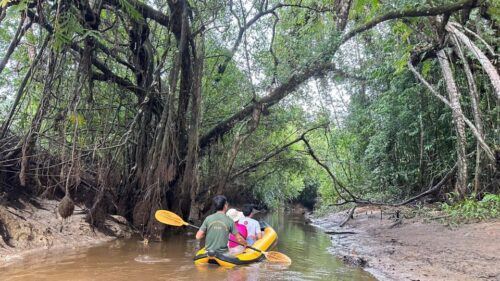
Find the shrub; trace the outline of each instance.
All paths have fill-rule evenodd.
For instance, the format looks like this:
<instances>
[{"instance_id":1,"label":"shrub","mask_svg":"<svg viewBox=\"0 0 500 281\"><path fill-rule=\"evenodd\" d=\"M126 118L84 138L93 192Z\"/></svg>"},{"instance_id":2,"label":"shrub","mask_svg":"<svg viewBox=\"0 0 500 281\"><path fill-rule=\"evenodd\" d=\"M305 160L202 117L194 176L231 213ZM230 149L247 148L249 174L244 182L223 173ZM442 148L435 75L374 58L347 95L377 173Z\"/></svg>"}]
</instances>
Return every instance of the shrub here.
<instances>
[{"instance_id":1,"label":"shrub","mask_svg":"<svg viewBox=\"0 0 500 281\"><path fill-rule=\"evenodd\" d=\"M459 222L464 222L479 221L487 219L496 218L500 217L500 195L494 194L486 194L481 200L477 200L474 194L472 196L460 201L448 203L443 203L441 206L442 210L447 213L451 216L452 220ZM452 198L458 198L455 194Z\"/></svg>"}]
</instances>

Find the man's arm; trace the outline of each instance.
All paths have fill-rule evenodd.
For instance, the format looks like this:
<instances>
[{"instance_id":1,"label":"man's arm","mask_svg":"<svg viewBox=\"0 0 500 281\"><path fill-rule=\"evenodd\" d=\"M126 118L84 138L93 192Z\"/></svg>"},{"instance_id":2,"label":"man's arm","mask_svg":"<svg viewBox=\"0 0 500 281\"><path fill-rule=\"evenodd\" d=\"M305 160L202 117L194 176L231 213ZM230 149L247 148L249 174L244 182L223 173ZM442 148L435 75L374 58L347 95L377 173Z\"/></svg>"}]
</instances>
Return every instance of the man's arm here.
<instances>
[{"instance_id":1,"label":"man's arm","mask_svg":"<svg viewBox=\"0 0 500 281\"><path fill-rule=\"evenodd\" d=\"M235 235L237 241L234 241L246 247L248 246L248 245L245 238L242 237L244 236L240 236L242 235L238 233L236 234Z\"/></svg>"},{"instance_id":2,"label":"man's arm","mask_svg":"<svg viewBox=\"0 0 500 281\"><path fill-rule=\"evenodd\" d=\"M207 226L206 219L205 219L202 224L198 231L197 232L195 236L197 240L198 240L202 239L205 235L206 229L207 231Z\"/></svg>"},{"instance_id":3,"label":"man's arm","mask_svg":"<svg viewBox=\"0 0 500 281\"><path fill-rule=\"evenodd\" d=\"M201 230L198 230L195 237L196 237L197 241L198 240L202 239L205 235L205 232Z\"/></svg>"}]
</instances>

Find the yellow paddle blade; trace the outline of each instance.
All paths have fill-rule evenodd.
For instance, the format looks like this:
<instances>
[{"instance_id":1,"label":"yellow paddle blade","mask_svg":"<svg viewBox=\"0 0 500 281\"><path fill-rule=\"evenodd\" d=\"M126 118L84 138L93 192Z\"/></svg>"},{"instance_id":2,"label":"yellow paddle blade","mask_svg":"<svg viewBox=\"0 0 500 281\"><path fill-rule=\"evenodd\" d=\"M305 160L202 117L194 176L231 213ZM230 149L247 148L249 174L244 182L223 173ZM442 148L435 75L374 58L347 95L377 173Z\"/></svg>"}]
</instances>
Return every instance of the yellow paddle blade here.
<instances>
[{"instance_id":1,"label":"yellow paddle blade","mask_svg":"<svg viewBox=\"0 0 500 281\"><path fill-rule=\"evenodd\" d=\"M162 223L173 226L179 226L188 225L181 217L174 213L166 210L159 210L155 212L155 219Z\"/></svg>"},{"instance_id":2,"label":"yellow paddle blade","mask_svg":"<svg viewBox=\"0 0 500 281\"><path fill-rule=\"evenodd\" d=\"M263 252L267 260L271 262L287 264L289 265L293 262L292 261L289 257L282 253L274 251L270 251L268 252Z\"/></svg>"}]
</instances>

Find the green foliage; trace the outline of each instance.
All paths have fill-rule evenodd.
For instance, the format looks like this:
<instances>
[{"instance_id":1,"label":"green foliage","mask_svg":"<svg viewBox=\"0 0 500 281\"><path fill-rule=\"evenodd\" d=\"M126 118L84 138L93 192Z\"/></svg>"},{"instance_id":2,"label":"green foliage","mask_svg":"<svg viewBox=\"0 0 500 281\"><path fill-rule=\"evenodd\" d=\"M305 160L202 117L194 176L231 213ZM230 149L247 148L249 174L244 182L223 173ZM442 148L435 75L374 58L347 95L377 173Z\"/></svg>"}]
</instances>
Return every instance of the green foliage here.
<instances>
[{"instance_id":1,"label":"green foliage","mask_svg":"<svg viewBox=\"0 0 500 281\"><path fill-rule=\"evenodd\" d=\"M257 172L253 177L257 176L266 177L265 181L256 181L256 182L253 188L254 194L265 204L269 207L272 208L282 207L284 203L290 201L298 196L303 186L301 175L295 172L285 170L278 173L265 174L265 172Z\"/></svg>"},{"instance_id":2,"label":"green foliage","mask_svg":"<svg viewBox=\"0 0 500 281\"><path fill-rule=\"evenodd\" d=\"M54 38L53 47L54 51L59 51L66 45L72 42L75 35L79 33L83 32L83 28L80 24L77 17L73 12L79 12L72 9L62 15L60 21L56 26L54 34Z\"/></svg>"},{"instance_id":3,"label":"green foliage","mask_svg":"<svg viewBox=\"0 0 500 281\"><path fill-rule=\"evenodd\" d=\"M246 106L261 99L304 68L318 61L330 59L347 76L355 74L360 80L323 73L303 83L299 89L261 115L259 127L242 143L233 165L228 172L228 154L232 151L236 136L248 134L248 118L240 121L200 157L201 186L213 186L221 179L251 164L296 138L304 131L320 123L330 122L329 128L309 132L306 136L316 154L345 187L360 197L373 200L394 201L422 192L456 162L456 142L450 110L426 90L406 68L412 51L437 43L435 23L424 17L388 21L353 37L337 51L340 34L335 28L334 8L330 0L280 1L275 0L268 3L268 8L281 2L302 7L282 7L263 16L246 30L236 53L231 53L240 29L237 18L249 20L259 12L260 1L234 3L228 6L224 1L190 1L193 11L190 34L198 34L193 42L204 40L202 91L202 104L199 134L204 134ZM85 83L76 112L64 115L67 132L78 125L78 147L83 151L93 151L100 156L108 153L125 158L120 152L143 146L135 129L144 126L148 128L146 140L153 141L165 125L159 123L162 108L171 107L167 122L178 119L178 85L170 85L170 80L180 74L174 73L179 43L173 34L175 18L170 28L159 25L152 17L145 21L151 28L149 38L154 58L155 82L148 96L149 102L143 103L138 95L119 86L109 78ZM115 58L135 65L128 31L131 21L143 21L141 14L129 0L120 0L112 10L106 4L101 11L101 24L97 30L86 30L82 25L81 11L68 1L68 9L56 17L54 7L43 6L47 22L54 26L54 37L50 44L57 54L56 77L51 92L52 100L41 126L40 146L48 150L57 150L62 145L70 147L73 135L68 133L64 144L52 145L58 137L59 119L71 103L80 55L66 48L68 44L81 44L86 37L94 38L109 50L110 55L95 47L91 54L123 81L137 84L137 65L130 69ZM302 142L298 142L250 171L229 180L228 186L242 188L270 206L278 206L295 199L310 203L318 201L317 207L325 209L343 200L335 190L331 177L310 156ZM13 100L13 95L32 60L29 48L34 46L35 54L45 34L37 28L27 33L13 55L9 66L0 75L0 110L3 118ZM24 92L29 93L22 99L12 129L21 134L30 126L41 100L50 51L46 54ZM500 109L496 104L490 81L469 53L481 98L479 105L483 113L486 143L498 146L498 116ZM347 31L387 12L432 5L424 1L402 0L395 1L353 0ZM10 8L0 30L0 58L4 55L18 24L19 14L12 11L25 8L27 1L23 0L14 9ZM484 206L491 206L491 195L480 201L467 200L461 203L442 207L451 213L466 210L467 217L492 217L484 212ZM419 71L440 93L445 94L440 68L432 56L419 63ZM492 46L498 45L497 30L474 11L467 26L477 31ZM454 59L453 66L464 112L473 121L467 84L460 61ZM342 100L345 114L337 117L329 106L341 93L348 97ZM126 175L138 168L127 161L135 161L139 154L129 159L117 159ZM124 137L139 110L151 113L148 118L140 119L130 134ZM498 19L498 1L488 1L488 12ZM475 151L476 141L469 132L467 154ZM93 77L107 76L101 68L91 66ZM193 116L189 113L185 120L191 125ZM471 35L481 49L485 45ZM452 2L439 0L433 6ZM482 181L491 180L486 171ZM220 66L228 60L223 74ZM160 11L167 14L167 6Z\"/></svg>"},{"instance_id":4,"label":"green foliage","mask_svg":"<svg viewBox=\"0 0 500 281\"><path fill-rule=\"evenodd\" d=\"M351 17L356 17L354 18L360 17L367 21L380 9L380 4L381 4L379 0L355 0L353 6L351 13L350 12Z\"/></svg>"},{"instance_id":5,"label":"green foliage","mask_svg":"<svg viewBox=\"0 0 500 281\"><path fill-rule=\"evenodd\" d=\"M139 12L129 1L125 0L119 0L120 5L129 16L133 19L137 21L143 18L142 17L142 16Z\"/></svg>"},{"instance_id":6,"label":"green foliage","mask_svg":"<svg viewBox=\"0 0 500 281\"><path fill-rule=\"evenodd\" d=\"M470 222L496 218L500 217L500 194L485 194L482 200L477 200L475 194L473 194L469 197L461 201L457 201L458 195L453 192L451 195L452 203L444 203L440 206L444 212L451 216L452 222Z\"/></svg>"},{"instance_id":7,"label":"green foliage","mask_svg":"<svg viewBox=\"0 0 500 281\"><path fill-rule=\"evenodd\" d=\"M305 186L300 193L296 200L297 201L301 203L306 207L310 209L313 209L316 203L317 198L318 196L317 191L319 183L312 181L307 181L309 182L305 182Z\"/></svg>"},{"instance_id":8,"label":"green foliage","mask_svg":"<svg viewBox=\"0 0 500 281\"><path fill-rule=\"evenodd\" d=\"M492 17L494 21L496 21L497 25L500 21L500 2L495 0L489 0L485 2L488 2L488 12Z\"/></svg>"}]
</instances>

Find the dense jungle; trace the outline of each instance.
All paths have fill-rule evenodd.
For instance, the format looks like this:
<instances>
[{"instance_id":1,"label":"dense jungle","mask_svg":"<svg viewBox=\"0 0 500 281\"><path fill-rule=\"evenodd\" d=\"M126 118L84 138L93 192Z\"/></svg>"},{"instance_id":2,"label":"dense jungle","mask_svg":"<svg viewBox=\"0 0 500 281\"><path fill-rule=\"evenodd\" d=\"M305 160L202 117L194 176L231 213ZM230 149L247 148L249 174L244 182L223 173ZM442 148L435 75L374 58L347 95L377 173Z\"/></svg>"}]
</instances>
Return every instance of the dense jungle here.
<instances>
[{"instance_id":1,"label":"dense jungle","mask_svg":"<svg viewBox=\"0 0 500 281\"><path fill-rule=\"evenodd\" d=\"M53 202L50 208L64 221L78 214L93 229L106 229L109 216L122 217L143 238L156 241L174 230L154 220L155 210L170 210L190 222L199 224L212 210L211 197L223 193L233 205L253 204L255 209L275 210L297 204L320 215L347 209L345 224L360 209L394 211L397 220L403 212L437 213L453 226L487 221L497 226L500 207L500 88L499 63L500 1L490 0L316 0L199 0L0 0L0 208L0 248L11 248L16 243L11 213L28 205L43 209L42 202ZM494 239L498 239L498 226L493 232Z\"/></svg>"}]
</instances>

